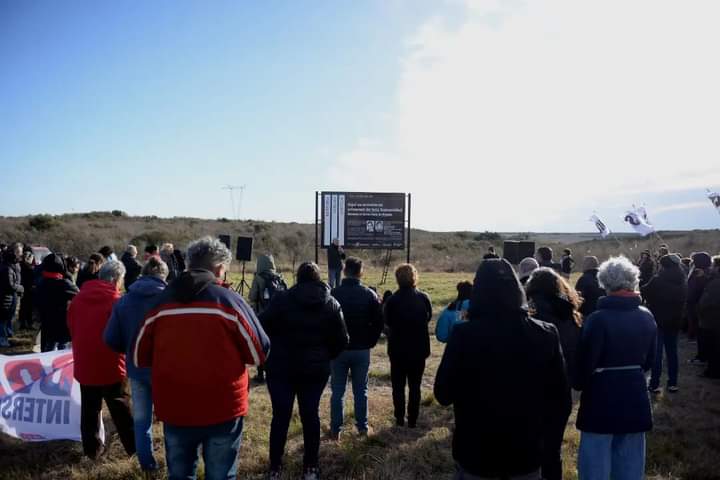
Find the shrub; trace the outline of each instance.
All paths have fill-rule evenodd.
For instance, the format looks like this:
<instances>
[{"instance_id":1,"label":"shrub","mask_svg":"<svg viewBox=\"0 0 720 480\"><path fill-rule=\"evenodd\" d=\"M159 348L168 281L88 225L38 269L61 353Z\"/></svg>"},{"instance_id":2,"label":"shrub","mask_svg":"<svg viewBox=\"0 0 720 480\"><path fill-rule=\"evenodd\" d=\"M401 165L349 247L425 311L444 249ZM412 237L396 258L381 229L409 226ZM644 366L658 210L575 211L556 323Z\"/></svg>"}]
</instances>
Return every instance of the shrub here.
<instances>
[{"instance_id":1,"label":"shrub","mask_svg":"<svg viewBox=\"0 0 720 480\"><path fill-rule=\"evenodd\" d=\"M59 225L59 223L53 216L45 214L38 214L40 215L31 216L28 220L28 224L30 228L37 231L42 232L48 231L55 227Z\"/></svg>"}]
</instances>

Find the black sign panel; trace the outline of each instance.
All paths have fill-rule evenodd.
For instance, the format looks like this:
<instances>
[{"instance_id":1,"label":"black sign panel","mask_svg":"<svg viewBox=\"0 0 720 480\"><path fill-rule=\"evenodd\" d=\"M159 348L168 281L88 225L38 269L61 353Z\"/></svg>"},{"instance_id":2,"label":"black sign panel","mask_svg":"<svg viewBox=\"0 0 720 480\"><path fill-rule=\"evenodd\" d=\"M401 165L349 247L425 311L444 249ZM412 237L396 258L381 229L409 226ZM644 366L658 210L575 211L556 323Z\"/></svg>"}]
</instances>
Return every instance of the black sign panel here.
<instances>
[{"instance_id":1,"label":"black sign panel","mask_svg":"<svg viewBox=\"0 0 720 480\"><path fill-rule=\"evenodd\" d=\"M333 240L337 239L340 244L347 248L370 249L405 249L405 193L367 193L345 192L322 192L322 247L329 247Z\"/></svg>"}]
</instances>

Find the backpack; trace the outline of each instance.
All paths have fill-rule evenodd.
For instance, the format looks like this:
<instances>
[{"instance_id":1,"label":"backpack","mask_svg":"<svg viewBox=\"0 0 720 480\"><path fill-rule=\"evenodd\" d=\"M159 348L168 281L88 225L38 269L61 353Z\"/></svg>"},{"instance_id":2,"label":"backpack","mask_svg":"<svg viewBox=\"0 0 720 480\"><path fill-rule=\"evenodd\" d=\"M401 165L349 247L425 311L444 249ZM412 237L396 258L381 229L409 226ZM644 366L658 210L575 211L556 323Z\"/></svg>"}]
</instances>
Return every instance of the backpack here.
<instances>
[{"instance_id":1,"label":"backpack","mask_svg":"<svg viewBox=\"0 0 720 480\"><path fill-rule=\"evenodd\" d=\"M288 289L286 282L279 274L272 272L264 272L258 275L264 280L264 287L260 295L259 304L261 309L265 309L272 299L278 292L285 291Z\"/></svg>"}]
</instances>

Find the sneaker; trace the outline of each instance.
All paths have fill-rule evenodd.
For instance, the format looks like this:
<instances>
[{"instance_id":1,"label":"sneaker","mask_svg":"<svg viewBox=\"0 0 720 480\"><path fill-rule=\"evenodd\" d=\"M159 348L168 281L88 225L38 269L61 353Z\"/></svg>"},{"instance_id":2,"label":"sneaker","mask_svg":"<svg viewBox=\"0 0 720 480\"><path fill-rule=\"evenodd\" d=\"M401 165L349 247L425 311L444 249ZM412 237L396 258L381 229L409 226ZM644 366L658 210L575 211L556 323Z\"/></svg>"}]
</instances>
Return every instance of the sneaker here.
<instances>
[{"instance_id":1,"label":"sneaker","mask_svg":"<svg viewBox=\"0 0 720 480\"><path fill-rule=\"evenodd\" d=\"M303 476L303 480L319 480L320 478L320 471L318 467L308 467L304 468Z\"/></svg>"},{"instance_id":2,"label":"sneaker","mask_svg":"<svg viewBox=\"0 0 720 480\"><path fill-rule=\"evenodd\" d=\"M676 386L668 386L667 388L668 392L673 393L675 393L679 392L679 388Z\"/></svg>"},{"instance_id":3,"label":"sneaker","mask_svg":"<svg viewBox=\"0 0 720 480\"><path fill-rule=\"evenodd\" d=\"M658 394L662 393L662 389L659 387L648 387L648 391L653 394Z\"/></svg>"},{"instance_id":4,"label":"sneaker","mask_svg":"<svg viewBox=\"0 0 720 480\"><path fill-rule=\"evenodd\" d=\"M705 366L707 363L704 361L698 358L694 358L690 360L687 362L691 365L696 366Z\"/></svg>"}]
</instances>

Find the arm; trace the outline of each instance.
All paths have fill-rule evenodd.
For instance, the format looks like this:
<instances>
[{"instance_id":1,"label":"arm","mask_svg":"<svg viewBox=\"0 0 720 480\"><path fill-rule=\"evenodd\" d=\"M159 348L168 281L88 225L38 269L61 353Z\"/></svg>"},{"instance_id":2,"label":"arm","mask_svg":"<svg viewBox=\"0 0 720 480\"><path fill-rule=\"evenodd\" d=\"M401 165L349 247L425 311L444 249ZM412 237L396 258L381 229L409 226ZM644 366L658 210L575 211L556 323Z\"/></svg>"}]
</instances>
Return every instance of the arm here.
<instances>
[{"instance_id":1,"label":"arm","mask_svg":"<svg viewBox=\"0 0 720 480\"><path fill-rule=\"evenodd\" d=\"M587 387L598 363L604 347L604 335L597 321L597 312L588 317L582 328L581 333L576 352L576 361L575 378L571 379L573 388L580 391Z\"/></svg>"},{"instance_id":2,"label":"arm","mask_svg":"<svg viewBox=\"0 0 720 480\"><path fill-rule=\"evenodd\" d=\"M457 328L451 336L443 354L442 359L437 371L434 386L434 396L441 405L448 406L455 402L455 387L457 384L458 377L457 373L462 363L460 359L462 346L461 344L462 338L461 328Z\"/></svg>"},{"instance_id":3,"label":"arm","mask_svg":"<svg viewBox=\"0 0 720 480\"><path fill-rule=\"evenodd\" d=\"M566 365L563 355L557 330L553 327L553 337L552 353L545 379L545 406L543 410L546 414L543 423L543 436L545 445L552 446L547 451L546 460L551 460L551 455L557 455L572 408L572 399L567 374Z\"/></svg>"},{"instance_id":4,"label":"arm","mask_svg":"<svg viewBox=\"0 0 720 480\"><path fill-rule=\"evenodd\" d=\"M370 299L370 329L372 336L373 343L377 342L382 332L384 323L382 306L379 298L373 293Z\"/></svg>"},{"instance_id":5,"label":"arm","mask_svg":"<svg viewBox=\"0 0 720 480\"><path fill-rule=\"evenodd\" d=\"M257 274L256 274L253 279L252 285L248 294L248 299L252 308L254 308L256 312L259 311L260 303L259 297L262 291L260 283L262 278Z\"/></svg>"},{"instance_id":6,"label":"arm","mask_svg":"<svg viewBox=\"0 0 720 480\"><path fill-rule=\"evenodd\" d=\"M158 311L151 311L146 317L139 329L138 334L134 342L133 362L137 367L152 367L152 356L154 345L154 339L155 319L154 315Z\"/></svg>"},{"instance_id":7,"label":"arm","mask_svg":"<svg viewBox=\"0 0 720 480\"><path fill-rule=\"evenodd\" d=\"M347 346L349 342L349 339L345 322L339 303L335 299L332 302L332 311L327 339L327 344L331 359L336 358Z\"/></svg>"},{"instance_id":8,"label":"arm","mask_svg":"<svg viewBox=\"0 0 720 480\"><path fill-rule=\"evenodd\" d=\"M429 295L424 292L422 293L425 304L426 310L426 322L429 323L432 319L433 314L432 307L431 299L430 299Z\"/></svg>"},{"instance_id":9,"label":"arm","mask_svg":"<svg viewBox=\"0 0 720 480\"><path fill-rule=\"evenodd\" d=\"M111 315L103 334L103 340L110 349L118 353L125 353L127 345L127 340L124 336L121 326L122 322L119 312L121 306L117 303L113 308Z\"/></svg>"},{"instance_id":10,"label":"arm","mask_svg":"<svg viewBox=\"0 0 720 480\"><path fill-rule=\"evenodd\" d=\"M643 371L647 372L653 367L655 360L656 356L657 344L657 331L656 322L652 321L652 338L643 366L642 364Z\"/></svg>"},{"instance_id":11,"label":"arm","mask_svg":"<svg viewBox=\"0 0 720 480\"><path fill-rule=\"evenodd\" d=\"M237 338L240 350L242 352L245 363L251 365L263 365L270 350L270 341L263 327L254 312L244 301L238 294L237 296L237 303L232 306L236 310L237 328Z\"/></svg>"}]
</instances>

